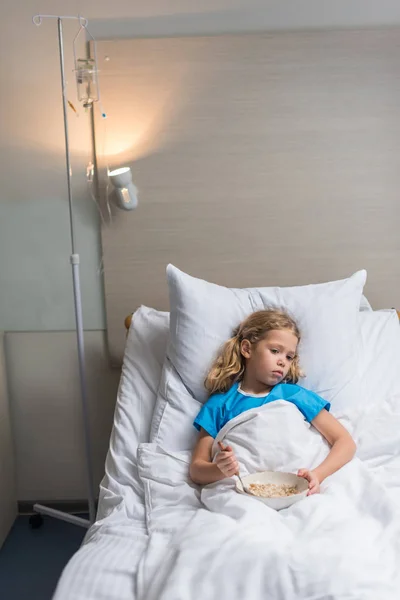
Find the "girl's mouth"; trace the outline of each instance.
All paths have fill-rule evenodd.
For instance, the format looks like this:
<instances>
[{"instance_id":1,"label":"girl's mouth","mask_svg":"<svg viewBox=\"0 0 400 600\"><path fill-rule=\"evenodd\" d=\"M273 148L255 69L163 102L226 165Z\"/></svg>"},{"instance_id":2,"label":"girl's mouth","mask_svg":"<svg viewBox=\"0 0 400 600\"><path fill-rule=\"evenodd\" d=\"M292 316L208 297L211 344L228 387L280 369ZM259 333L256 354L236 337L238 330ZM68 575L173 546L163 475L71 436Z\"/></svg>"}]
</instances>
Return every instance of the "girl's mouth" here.
<instances>
[{"instance_id":1,"label":"girl's mouth","mask_svg":"<svg viewBox=\"0 0 400 600\"><path fill-rule=\"evenodd\" d=\"M281 377L283 376L283 371L275 370L274 372L273 370L273 375Z\"/></svg>"}]
</instances>

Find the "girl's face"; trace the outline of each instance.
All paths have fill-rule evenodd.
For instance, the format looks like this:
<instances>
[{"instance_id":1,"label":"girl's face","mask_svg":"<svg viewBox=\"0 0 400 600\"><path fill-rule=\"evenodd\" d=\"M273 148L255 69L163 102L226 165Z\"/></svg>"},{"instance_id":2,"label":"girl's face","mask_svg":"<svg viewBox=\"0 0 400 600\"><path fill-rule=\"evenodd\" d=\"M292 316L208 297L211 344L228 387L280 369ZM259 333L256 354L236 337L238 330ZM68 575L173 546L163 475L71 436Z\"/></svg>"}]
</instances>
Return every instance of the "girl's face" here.
<instances>
[{"instance_id":1,"label":"girl's face","mask_svg":"<svg viewBox=\"0 0 400 600\"><path fill-rule=\"evenodd\" d=\"M296 355L298 340L296 336L289 330L273 330L268 332L264 338L255 344L251 344L248 340L243 340L241 344L241 353L246 359L246 377L249 377L257 383L272 387L286 378L291 364Z\"/></svg>"}]
</instances>

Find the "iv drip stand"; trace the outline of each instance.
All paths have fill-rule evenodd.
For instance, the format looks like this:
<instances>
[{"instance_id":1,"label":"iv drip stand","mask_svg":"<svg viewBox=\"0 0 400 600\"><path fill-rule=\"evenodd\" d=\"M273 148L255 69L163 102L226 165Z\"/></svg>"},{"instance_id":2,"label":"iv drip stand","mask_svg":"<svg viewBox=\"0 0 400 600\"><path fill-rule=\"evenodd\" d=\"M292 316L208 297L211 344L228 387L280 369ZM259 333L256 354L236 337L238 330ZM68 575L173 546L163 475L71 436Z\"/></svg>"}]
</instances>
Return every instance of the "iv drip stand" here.
<instances>
[{"instance_id":1,"label":"iv drip stand","mask_svg":"<svg viewBox=\"0 0 400 600\"><path fill-rule=\"evenodd\" d=\"M77 341L80 386L85 446L88 496L89 520L39 504L34 504L34 512L46 515L87 528L95 522L95 502L93 482L93 473L91 449L85 364L83 324L79 267L80 259L79 255L76 251L75 240L71 183L71 173L69 141L64 56L62 19L75 19L79 20L80 25L86 27L88 21L82 17L47 15L36 15L33 19L33 23L39 26L44 18L56 18L58 25L58 36L60 63L65 142L66 169L69 211L71 244L71 252L70 261L72 268L73 287Z\"/></svg>"}]
</instances>

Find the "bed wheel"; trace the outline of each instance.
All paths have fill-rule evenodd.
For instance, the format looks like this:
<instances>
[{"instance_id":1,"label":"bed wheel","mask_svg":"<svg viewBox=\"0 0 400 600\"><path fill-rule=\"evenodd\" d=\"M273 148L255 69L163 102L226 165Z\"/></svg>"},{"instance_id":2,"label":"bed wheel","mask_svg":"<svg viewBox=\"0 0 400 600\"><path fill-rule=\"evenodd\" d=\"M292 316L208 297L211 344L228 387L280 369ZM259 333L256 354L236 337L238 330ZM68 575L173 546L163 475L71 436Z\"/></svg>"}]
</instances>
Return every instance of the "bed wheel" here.
<instances>
[{"instance_id":1,"label":"bed wheel","mask_svg":"<svg viewBox=\"0 0 400 600\"><path fill-rule=\"evenodd\" d=\"M29 522L29 524L32 529L36 529L40 528L43 524L43 518L41 514L37 513L30 515Z\"/></svg>"}]
</instances>

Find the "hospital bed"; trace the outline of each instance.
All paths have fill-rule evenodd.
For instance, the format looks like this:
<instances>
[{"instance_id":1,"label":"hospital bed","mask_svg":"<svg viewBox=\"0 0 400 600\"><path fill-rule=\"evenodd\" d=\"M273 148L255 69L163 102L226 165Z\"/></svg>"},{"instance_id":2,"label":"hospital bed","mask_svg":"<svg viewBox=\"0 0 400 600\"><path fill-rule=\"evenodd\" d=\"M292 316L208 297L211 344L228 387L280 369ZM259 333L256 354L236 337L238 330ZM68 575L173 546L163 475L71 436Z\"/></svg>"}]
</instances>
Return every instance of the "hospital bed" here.
<instances>
[{"instance_id":1,"label":"hospital bed","mask_svg":"<svg viewBox=\"0 0 400 600\"><path fill-rule=\"evenodd\" d=\"M134 600L174 598L217 598L223 591L233 598L291 598L317 598L394 600L396 581L393 574L399 571L400 483L400 386L398 378L400 335L396 310L374 311L363 297L357 317L358 353L351 368L358 376L358 403L340 415L344 424L350 427L358 446L357 459L361 470L329 487L317 498L306 499L281 515L270 509L268 529L276 528L272 553L259 560L266 550L260 543L254 504L248 515L244 505L231 504L230 495L222 509L213 486L205 498L187 475L194 432L186 430L200 403L183 410L174 404L175 382L165 374L174 351L169 332L171 314L143 306L125 320L128 330L113 427L100 494L96 523L90 528L79 551L71 558L60 579L54 600ZM159 430L169 419L174 425L173 440L164 439ZM170 409L160 408L159 395L168 388L172 399ZM316 521L325 501L335 525L331 530L328 516ZM383 559L375 564L374 543ZM294 538L284 538L291 527ZM285 519L285 529L280 530L280 520Z\"/></svg>"}]
</instances>

